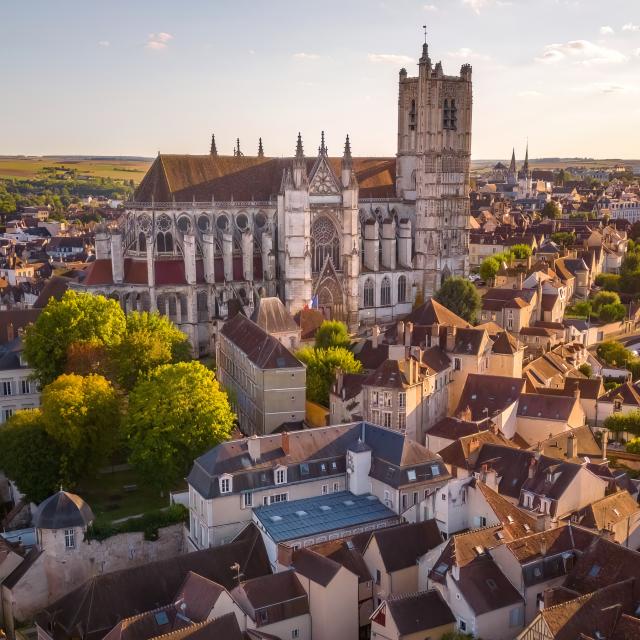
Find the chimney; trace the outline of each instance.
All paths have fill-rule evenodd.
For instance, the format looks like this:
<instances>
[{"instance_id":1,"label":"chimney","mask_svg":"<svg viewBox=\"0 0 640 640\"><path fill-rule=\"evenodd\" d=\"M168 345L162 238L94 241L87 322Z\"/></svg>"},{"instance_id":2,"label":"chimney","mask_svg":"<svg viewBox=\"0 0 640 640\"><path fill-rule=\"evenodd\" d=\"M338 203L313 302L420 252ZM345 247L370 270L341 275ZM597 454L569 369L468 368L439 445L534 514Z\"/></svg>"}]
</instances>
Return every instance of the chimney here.
<instances>
[{"instance_id":1,"label":"chimney","mask_svg":"<svg viewBox=\"0 0 640 640\"><path fill-rule=\"evenodd\" d=\"M291 546L286 544L280 543L277 547L277 559L278 563L284 567L289 567L293 564L295 549Z\"/></svg>"},{"instance_id":2,"label":"chimney","mask_svg":"<svg viewBox=\"0 0 640 640\"><path fill-rule=\"evenodd\" d=\"M11 341L15 338L15 333L13 323L10 322L7 327L7 341Z\"/></svg>"},{"instance_id":3,"label":"chimney","mask_svg":"<svg viewBox=\"0 0 640 640\"><path fill-rule=\"evenodd\" d=\"M290 447L289 434L287 431L283 431L281 435L281 447L287 457L290 453Z\"/></svg>"},{"instance_id":4,"label":"chimney","mask_svg":"<svg viewBox=\"0 0 640 640\"><path fill-rule=\"evenodd\" d=\"M430 336L428 346L434 347L435 346L439 346L439 323L436 322L431 325Z\"/></svg>"},{"instance_id":5,"label":"chimney","mask_svg":"<svg viewBox=\"0 0 640 640\"><path fill-rule=\"evenodd\" d=\"M259 436L253 435L247 439L248 452L253 463L257 463L260 458L260 453L261 446Z\"/></svg>"},{"instance_id":6,"label":"chimney","mask_svg":"<svg viewBox=\"0 0 640 640\"><path fill-rule=\"evenodd\" d=\"M403 321L399 320L397 323L396 342L396 344L402 344L403 342L404 337L405 333L405 326Z\"/></svg>"},{"instance_id":7,"label":"chimney","mask_svg":"<svg viewBox=\"0 0 640 640\"><path fill-rule=\"evenodd\" d=\"M413 328L414 326L412 322L407 322L405 328L404 336L405 340L405 346L410 347L411 345L412 340Z\"/></svg>"},{"instance_id":8,"label":"chimney","mask_svg":"<svg viewBox=\"0 0 640 640\"><path fill-rule=\"evenodd\" d=\"M540 547L541 555L545 556L547 552L547 542L546 538L543 534L541 537L540 543Z\"/></svg>"},{"instance_id":9,"label":"chimney","mask_svg":"<svg viewBox=\"0 0 640 640\"><path fill-rule=\"evenodd\" d=\"M339 366L336 370L336 391L337 395L340 395L342 391L343 387L344 379L344 375L343 371Z\"/></svg>"},{"instance_id":10,"label":"chimney","mask_svg":"<svg viewBox=\"0 0 640 640\"><path fill-rule=\"evenodd\" d=\"M447 326L446 343L446 351L451 352L454 350L456 334L456 326Z\"/></svg>"},{"instance_id":11,"label":"chimney","mask_svg":"<svg viewBox=\"0 0 640 640\"><path fill-rule=\"evenodd\" d=\"M576 385L573 392L573 396L578 400L580 399L581 395L581 393L578 385L576 383Z\"/></svg>"},{"instance_id":12,"label":"chimney","mask_svg":"<svg viewBox=\"0 0 640 640\"><path fill-rule=\"evenodd\" d=\"M566 451L567 458L572 459L577 457L577 447L575 434L571 433L567 440L567 453Z\"/></svg>"},{"instance_id":13,"label":"chimney","mask_svg":"<svg viewBox=\"0 0 640 640\"><path fill-rule=\"evenodd\" d=\"M605 460L607 459L607 455L608 433L608 429L605 428L601 430L601 435L602 441L601 439L602 453L602 459Z\"/></svg>"},{"instance_id":14,"label":"chimney","mask_svg":"<svg viewBox=\"0 0 640 640\"><path fill-rule=\"evenodd\" d=\"M534 477L536 470L537 466L537 462L536 458L532 458L529 464L528 473L528 478L531 479Z\"/></svg>"},{"instance_id":15,"label":"chimney","mask_svg":"<svg viewBox=\"0 0 640 640\"><path fill-rule=\"evenodd\" d=\"M372 329L372 347L377 350L379 341L380 329L378 325L374 325Z\"/></svg>"}]
</instances>

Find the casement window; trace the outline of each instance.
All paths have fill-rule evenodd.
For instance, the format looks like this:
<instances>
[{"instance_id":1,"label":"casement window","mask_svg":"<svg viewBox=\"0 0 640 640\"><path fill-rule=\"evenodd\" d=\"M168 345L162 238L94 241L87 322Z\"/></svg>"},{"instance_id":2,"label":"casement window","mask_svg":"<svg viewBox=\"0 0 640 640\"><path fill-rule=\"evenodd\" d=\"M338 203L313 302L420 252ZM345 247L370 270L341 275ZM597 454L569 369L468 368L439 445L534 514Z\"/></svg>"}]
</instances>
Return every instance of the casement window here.
<instances>
[{"instance_id":1,"label":"casement window","mask_svg":"<svg viewBox=\"0 0 640 640\"><path fill-rule=\"evenodd\" d=\"M76 544L75 541L75 529L71 528L72 529L65 529L64 533L65 539L65 549L75 549Z\"/></svg>"},{"instance_id":2,"label":"casement window","mask_svg":"<svg viewBox=\"0 0 640 640\"><path fill-rule=\"evenodd\" d=\"M227 477L224 477L220 479L220 492L221 494L225 494L231 492L231 478Z\"/></svg>"},{"instance_id":3,"label":"casement window","mask_svg":"<svg viewBox=\"0 0 640 640\"><path fill-rule=\"evenodd\" d=\"M282 468L280 468L276 470L275 475L275 484L277 485L286 483L286 469Z\"/></svg>"},{"instance_id":4,"label":"casement window","mask_svg":"<svg viewBox=\"0 0 640 640\"><path fill-rule=\"evenodd\" d=\"M243 495L243 505L246 509L246 507L251 507L253 503L252 497L252 493L250 492L245 492Z\"/></svg>"}]
</instances>

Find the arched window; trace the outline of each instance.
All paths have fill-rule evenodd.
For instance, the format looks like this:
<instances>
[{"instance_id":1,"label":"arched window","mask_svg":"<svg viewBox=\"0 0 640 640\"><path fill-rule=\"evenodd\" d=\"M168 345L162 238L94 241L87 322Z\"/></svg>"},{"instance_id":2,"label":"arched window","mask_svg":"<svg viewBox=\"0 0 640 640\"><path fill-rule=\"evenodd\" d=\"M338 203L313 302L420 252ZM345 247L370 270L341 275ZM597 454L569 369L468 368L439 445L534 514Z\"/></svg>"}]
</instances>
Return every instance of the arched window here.
<instances>
[{"instance_id":1,"label":"arched window","mask_svg":"<svg viewBox=\"0 0 640 640\"><path fill-rule=\"evenodd\" d=\"M450 125L450 118L449 103L448 99L444 99L443 112L443 125L444 129L449 129Z\"/></svg>"},{"instance_id":2,"label":"arched window","mask_svg":"<svg viewBox=\"0 0 640 640\"><path fill-rule=\"evenodd\" d=\"M416 190L416 184L417 186L416 179L416 171L414 170L411 175L411 190Z\"/></svg>"},{"instance_id":3,"label":"arched window","mask_svg":"<svg viewBox=\"0 0 640 640\"><path fill-rule=\"evenodd\" d=\"M450 127L452 130L456 130L457 126L457 108L455 103L455 99L451 99L450 116Z\"/></svg>"},{"instance_id":4,"label":"arched window","mask_svg":"<svg viewBox=\"0 0 640 640\"><path fill-rule=\"evenodd\" d=\"M157 235L156 245L156 249L158 253L164 252L166 251L165 246L165 242L164 235L161 231Z\"/></svg>"},{"instance_id":5,"label":"arched window","mask_svg":"<svg viewBox=\"0 0 640 640\"><path fill-rule=\"evenodd\" d=\"M391 283L388 277L384 277L382 281L381 288L381 305L386 306L391 305Z\"/></svg>"},{"instance_id":6,"label":"arched window","mask_svg":"<svg viewBox=\"0 0 640 640\"><path fill-rule=\"evenodd\" d=\"M157 235L156 245L156 249L158 253L173 253L173 241L171 232L164 233L159 231Z\"/></svg>"},{"instance_id":7,"label":"arched window","mask_svg":"<svg viewBox=\"0 0 640 640\"><path fill-rule=\"evenodd\" d=\"M166 252L173 252L173 243L172 234L170 233L166 233L165 236L165 240Z\"/></svg>"},{"instance_id":8,"label":"arched window","mask_svg":"<svg viewBox=\"0 0 640 640\"><path fill-rule=\"evenodd\" d=\"M403 275L399 277L397 285L397 299L398 303L406 302L406 288L407 282L406 277Z\"/></svg>"},{"instance_id":9,"label":"arched window","mask_svg":"<svg viewBox=\"0 0 640 640\"><path fill-rule=\"evenodd\" d=\"M369 278L365 281L364 288L364 300L363 300L365 308L370 308L374 307L374 285L373 280Z\"/></svg>"},{"instance_id":10,"label":"arched window","mask_svg":"<svg viewBox=\"0 0 640 640\"><path fill-rule=\"evenodd\" d=\"M141 232L138 237L138 251L141 252L146 252L146 238L145 234Z\"/></svg>"},{"instance_id":11,"label":"arched window","mask_svg":"<svg viewBox=\"0 0 640 640\"><path fill-rule=\"evenodd\" d=\"M330 219L324 217L320 217L313 223L311 231L312 269L314 273L320 272L328 256L332 261L333 265L338 271L340 268L340 239L335 226Z\"/></svg>"}]
</instances>

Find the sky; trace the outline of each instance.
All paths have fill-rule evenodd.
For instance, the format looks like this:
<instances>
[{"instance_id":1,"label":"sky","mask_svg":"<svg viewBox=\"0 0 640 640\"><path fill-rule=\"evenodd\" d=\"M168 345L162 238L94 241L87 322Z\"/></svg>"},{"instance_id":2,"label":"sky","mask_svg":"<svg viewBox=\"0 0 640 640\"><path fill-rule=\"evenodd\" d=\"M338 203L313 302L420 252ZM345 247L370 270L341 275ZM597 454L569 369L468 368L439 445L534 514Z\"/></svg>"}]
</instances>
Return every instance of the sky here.
<instances>
[{"instance_id":1,"label":"sky","mask_svg":"<svg viewBox=\"0 0 640 640\"><path fill-rule=\"evenodd\" d=\"M0 155L154 155L158 153L208 153L211 132L215 132L219 153L231 153L237 137L245 154L255 154L260 135L267 155L292 155L298 130L310 155L315 153L324 129L330 154L339 155L348 132L354 155L394 155L396 148L398 70L403 66L415 76L423 38L423 24L427 24L430 58L442 61L445 73L458 74L461 63L473 64L474 98L473 158L478 159L509 159L513 145L520 159L528 137L531 157L640 158L640 0L245 0L0 0Z\"/></svg>"}]
</instances>

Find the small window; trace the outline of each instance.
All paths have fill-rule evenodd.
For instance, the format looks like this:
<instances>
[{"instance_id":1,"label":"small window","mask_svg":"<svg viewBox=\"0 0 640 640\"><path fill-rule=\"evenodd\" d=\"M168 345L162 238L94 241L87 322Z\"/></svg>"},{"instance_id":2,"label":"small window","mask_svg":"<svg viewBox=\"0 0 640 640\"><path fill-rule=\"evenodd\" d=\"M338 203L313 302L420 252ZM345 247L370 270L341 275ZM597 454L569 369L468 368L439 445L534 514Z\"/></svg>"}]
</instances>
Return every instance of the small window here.
<instances>
[{"instance_id":1,"label":"small window","mask_svg":"<svg viewBox=\"0 0 640 640\"><path fill-rule=\"evenodd\" d=\"M339 490L339 482L338 484L337 482L333 484L333 492L338 492Z\"/></svg>"},{"instance_id":2,"label":"small window","mask_svg":"<svg viewBox=\"0 0 640 640\"><path fill-rule=\"evenodd\" d=\"M409 481L415 481L416 479L417 478L415 469L412 469L407 472L407 477Z\"/></svg>"},{"instance_id":3,"label":"small window","mask_svg":"<svg viewBox=\"0 0 640 640\"><path fill-rule=\"evenodd\" d=\"M398 395L398 403L400 408L405 408L406 406L406 393L401 391Z\"/></svg>"},{"instance_id":4,"label":"small window","mask_svg":"<svg viewBox=\"0 0 640 640\"><path fill-rule=\"evenodd\" d=\"M64 535L65 537L65 549L75 549L76 544L75 541L75 529L65 529Z\"/></svg>"},{"instance_id":5,"label":"small window","mask_svg":"<svg viewBox=\"0 0 640 640\"><path fill-rule=\"evenodd\" d=\"M286 481L286 469L278 469L276 470L275 483L278 484L284 484Z\"/></svg>"},{"instance_id":6,"label":"small window","mask_svg":"<svg viewBox=\"0 0 640 640\"><path fill-rule=\"evenodd\" d=\"M292 628L292 633L291 635L292 639L296 639L299 638L299 630L298 628L294 628L293 630Z\"/></svg>"},{"instance_id":7,"label":"small window","mask_svg":"<svg viewBox=\"0 0 640 640\"><path fill-rule=\"evenodd\" d=\"M337 461L332 461L331 464L332 471L337 471Z\"/></svg>"},{"instance_id":8,"label":"small window","mask_svg":"<svg viewBox=\"0 0 640 640\"><path fill-rule=\"evenodd\" d=\"M222 478L220 481L220 492L223 493L229 493L231 490L231 482L230 478Z\"/></svg>"},{"instance_id":9,"label":"small window","mask_svg":"<svg viewBox=\"0 0 640 640\"><path fill-rule=\"evenodd\" d=\"M320 469L321 473L325 473L327 472L327 468L325 463L321 463L320 465Z\"/></svg>"},{"instance_id":10,"label":"small window","mask_svg":"<svg viewBox=\"0 0 640 640\"><path fill-rule=\"evenodd\" d=\"M381 573L379 569L376 569L376 577L375 581L376 585L380 585L381 583Z\"/></svg>"},{"instance_id":11,"label":"small window","mask_svg":"<svg viewBox=\"0 0 640 640\"><path fill-rule=\"evenodd\" d=\"M324 495L328 493L328 485L324 484L326 485L322 485L322 494Z\"/></svg>"},{"instance_id":12,"label":"small window","mask_svg":"<svg viewBox=\"0 0 640 640\"><path fill-rule=\"evenodd\" d=\"M245 492L243 495L243 501L244 507L251 507L252 505L252 493L250 492Z\"/></svg>"}]
</instances>

